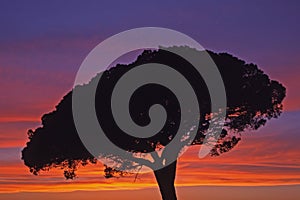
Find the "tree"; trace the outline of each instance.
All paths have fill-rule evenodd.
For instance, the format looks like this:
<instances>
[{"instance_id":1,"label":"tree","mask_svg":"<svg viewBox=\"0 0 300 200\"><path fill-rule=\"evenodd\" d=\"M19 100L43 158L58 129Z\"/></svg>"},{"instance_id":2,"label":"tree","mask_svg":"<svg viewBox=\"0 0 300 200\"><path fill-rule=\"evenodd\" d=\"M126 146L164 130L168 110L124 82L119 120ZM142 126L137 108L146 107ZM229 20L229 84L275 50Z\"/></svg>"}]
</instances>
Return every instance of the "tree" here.
<instances>
[{"instance_id":1,"label":"tree","mask_svg":"<svg viewBox=\"0 0 300 200\"><path fill-rule=\"evenodd\" d=\"M118 65L102 73L101 82L106 87L97 88L95 99L95 104L98 120L104 130L113 134L107 135L114 144L129 152L139 153L154 152L169 144L178 129L180 118L180 106L174 94L166 88L156 85L146 85L140 88L133 95L129 107L131 117L135 123L142 126L149 124L150 120L148 112L150 106L154 104L160 104L166 109L167 115L166 123L160 132L150 138L137 138L126 135L118 127L113 119L110 107L110 100L114 86L123 75L131 69L142 64L153 63L159 63L172 66L189 80L195 91L200 91L197 95L201 112L199 118L195 119L198 126L196 137L192 139L192 145L203 145L205 136L215 137L213 133L207 133L209 124L218 123L211 120L211 115L216 113L211 113L211 104L208 90L202 77L193 71L191 64L182 58L168 51L160 49L158 50L146 50L138 57L136 61L128 65ZM285 96L285 89L279 82L272 80L254 64L247 64L243 61L226 53L216 53L207 51L217 66L224 82L227 98L226 119L221 133L210 152L210 156L217 156L230 150L237 145L241 138L241 133L246 130L259 128L272 118L276 118L282 113L282 102ZM22 151L22 158L33 174L38 175L40 171L58 167L64 169L64 176L68 179L72 179L76 176L75 172L79 165L95 164L97 160L84 146L77 133L74 123L72 112L72 91L69 91L55 108L55 110L42 116L42 126L34 130L28 130L29 141ZM177 199L174 184L177 163L175 158L174 161L167 166L154 172L163 200L169 200ZM124 169L135 169L142 166L133 160L121 159L114 155L105 154L105 158L116 160L122 164L115 167L105 166L105 177L109 178L118 175L124 175ZM201 57L205 53L188 47L170 47L175 49L192 51ZM75 87L83 93L95 79L93 79L89 84ZM154 160L159 158L156 153L151 153ZM106 115L105 119L100 117Z\"/></svg>"}]
</instances>

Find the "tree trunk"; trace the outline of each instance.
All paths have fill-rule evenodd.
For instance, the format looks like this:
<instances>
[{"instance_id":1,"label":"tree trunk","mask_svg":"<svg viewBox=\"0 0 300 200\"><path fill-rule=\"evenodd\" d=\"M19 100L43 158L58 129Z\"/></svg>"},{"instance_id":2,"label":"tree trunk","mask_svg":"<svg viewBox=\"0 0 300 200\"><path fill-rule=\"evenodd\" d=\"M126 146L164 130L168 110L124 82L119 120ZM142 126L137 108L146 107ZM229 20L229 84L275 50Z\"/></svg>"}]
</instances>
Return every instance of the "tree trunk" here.
<instances>
[{"instance_id":1,"label":"tree trunk","mask_svg":"<svg viewBox=\"0 0 300 200\"><path fill-rule=\"evenodd\" d=\"M177 200L175 188L174 184L176 172L176 167L177 161L174 161L172 164L168 165L168 166L156 171L154 171L155 176L158 183L161 194L163 200Z\"/></svg>"}]
</instances>

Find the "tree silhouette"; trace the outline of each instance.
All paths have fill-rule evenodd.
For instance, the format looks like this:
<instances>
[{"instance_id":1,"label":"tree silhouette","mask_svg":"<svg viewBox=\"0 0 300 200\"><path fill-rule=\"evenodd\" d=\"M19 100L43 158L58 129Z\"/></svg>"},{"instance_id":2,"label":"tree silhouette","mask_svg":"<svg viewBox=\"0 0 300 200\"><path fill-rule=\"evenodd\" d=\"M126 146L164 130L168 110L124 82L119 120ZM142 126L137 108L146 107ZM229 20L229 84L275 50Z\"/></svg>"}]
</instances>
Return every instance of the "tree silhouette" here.
<instances>
[{"instance_id":1,"label":"tree silhouette","mask_svg":"<svg viewBox=\"0 0 300 200\"><path fill-rule=\"evenodd\" d=\"M211 104L207 87L201 76L194 72L190 63L178 56L168 51L161 49L157 50L146 50L138 57L136 61L128 65L118 65L103 72L100 82L106 87L97 88L95 99L95 105L98 119L104 131L111 133L107 135L114 144L129 152L141 153L148 152L153 152L169 144L178 129L180 118L180 106L174 94L166 88L153 84L143 86L134 93L129 104L130 115L135 123L142 126L150 123L148 111L151 105L158 104L162 105L167 113L166 123L160 132L150 138L136 138L123 133L113 119L110 107L111 94L115 85L122 76L131 69L142 64L153 63L159 63L173 67L187 78L195 91L201 91L197 96L201 113L197 121L198 125L197 136L193 138L192 145L203 145L206 134L211 134L210 137L214 137L213 133L207 133L209 125L216 122L211 121L211 110ZM241 138L241 132L251 129L257 129L265 124L269 119L278 117L282 111L282 102L285 96L285 89L278 81L270 80L267 75L254 64L247 64L243 61L226 53L216 53L207 51L220 71L225 86L227 98L226 119L220 136L210 152L210 156L217 156L230 150L237 145ZM55 108L55 110L42 116L42 126L37 129L28 131L29 142L22 152L22 158L33 174L38 175L40 171L48 170L52 168L60 168L64 170L64 176L68 179L72 179L76 176L75 172L79 165L95 164L98 160L85 148L78 135L75 126L72 113L72 91L69 91ZM176 160L170 164L161 169L154 171L163 199L168 200L177 199L174 184L176 169ZM105 165L105 177L109 178L125 174L124 170L137 168L142 165L136 165L131 161L119 159L113 155L103 155L104 157L119 161L120 165L116 168ZM188 47L172 47L173 49L196 52L200 60L204 53ZM91 83L74 88L84 92L95 79ZM160 158L154 153L150 153L155 160ZM104 120L100 116L105 116Z\"/></svg>"}]
</instances>

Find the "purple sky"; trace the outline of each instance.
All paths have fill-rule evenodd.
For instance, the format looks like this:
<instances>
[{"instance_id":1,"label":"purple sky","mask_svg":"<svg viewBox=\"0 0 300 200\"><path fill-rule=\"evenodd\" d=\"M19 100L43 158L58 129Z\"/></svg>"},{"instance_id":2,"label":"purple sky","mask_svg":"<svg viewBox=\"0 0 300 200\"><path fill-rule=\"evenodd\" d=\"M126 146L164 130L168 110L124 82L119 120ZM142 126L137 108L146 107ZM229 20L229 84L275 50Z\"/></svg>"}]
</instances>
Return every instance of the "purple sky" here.
<instances>
[{"instance_id":1,"label":"purple sky","mask_svg":"<svg viewBox=\"0 0 300 200\"><path fill-rule=\"evenodd\" d=\"M289 84L288 91L289 97L286 101L290 104L286 107L290 110L299 109L296 105L300 98L298 91L297 76L299 68L300 59L299 55L300 49L299 41L300 29L298 22L300 18L300 3L296 1L251 1L212 1L206 2L194 1L174 3L173 1L138 1L129 3L125 1L118 2L114 1L54 1L50 3L38 1L1 1L0 12L0 23L1 27L0 38L0 83L8 95L2 99L9 102L10 96L20 96L20 91L9 89L22 87L21 95L28 97L11 104L21 103L26 99L25 103L29 103L48 87L55 93L46 101L54 103L58 101L66 91L71 88L76 73L81 63L90 50L103 40L116 33L132 28L147 26L158 26L172 29L183 32L195 39L203 46L208 49L219 52L228 52L248 62L253 62L259 65L271 78L278 79L286 85ZM28 93L28 88L36 88L32 93ZM0 108L7 106L0 102ZM10 87L5 86L10 82ZM11 80L15 80L12 85Z\"/></svg>"},{"instance_id":2,"label":"purple sky","mask_svg":"<svg viewBox=\"0 0 300 200\"><path fill-rule=\"evenodd\" d=\"M261 133L267 134L265 138L257 137L259 141L268 139L268 134L275 130L276 134L275 140L283 141L293 158L299 148L295 144L295 140L299 140L298 130L300 129L299 121L300 111L299 75L300 71L300 38L300 1L293 0L287 1L178 1L118 1L31 1L1 0L0 5L0 87L2 94L0 98L0 180L6 181L5 171L1 167L1 163L7 163L15 161L15 156L25 144L27 129L36 127L40 123L39 119L41 115L52 110L65 93L72 87L77 70L89 51L106 38L115 34L132 28L154 26L173 29L188 35L196 40L207 49L219 52L228 52L246 61L255 63L273 79L277 79L287 87L287 97L284 104L286 112L277 120L272 121ZM299 159L295 158L295 169L299 169L300 163ZM284 156L284 151L280 151L280 142L278 149Z\"/></svg>"}]
</instances>

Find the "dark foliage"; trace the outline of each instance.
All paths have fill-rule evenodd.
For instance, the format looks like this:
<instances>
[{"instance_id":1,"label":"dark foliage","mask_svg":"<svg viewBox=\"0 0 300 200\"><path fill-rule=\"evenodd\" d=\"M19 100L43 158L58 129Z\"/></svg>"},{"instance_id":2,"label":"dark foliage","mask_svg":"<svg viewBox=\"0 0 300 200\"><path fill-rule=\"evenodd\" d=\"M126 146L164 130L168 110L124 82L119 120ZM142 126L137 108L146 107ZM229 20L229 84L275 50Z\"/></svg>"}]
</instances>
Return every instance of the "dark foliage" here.
<instances>
[{"instance_id":1,"label":"dark foliage","mask_svg":"<svg viewBox=\"0 0 300 200\"><path fill-rule=\"evenodd\" d=\"M221 74L225 85L227 98L227 109L226 120L224 128L218 142L211 151L211 156L216 156L228 151L234 147L240 140L240 133L248 129L257 129L265 124L269 119L278 117L282 110L282 102L285 96L285 89L281 84L271 79L253 64L247 64L243 61L226 53L217 54L210 51L208 52L216 64ZM28 131L29 142L22 152L22 158L32 173L36 175L42 170L48 170L53 167L58 167L64 169L64 174L66 178L74 178L76 169L80 165L85 165L89 163L95 164L96 160L86 149L81 142L74 125L72 113L72 91L64 96L53 112L43 115L42 120L42 126L37 129ZM201 76L195 76L191 73L189 63L168 51L160 50L155 51L151 50L145 50L137 59L134 63L127 65L119 65L104 72L101 79L106 85L105 90L97 90L96 97L98 104L96 104L97 115L104 113L107 119L102 125L109 130L114 133L120 132L110 119L109 100L111 90L120 77L129 70L139 65L149 63L161 63L169 66L173 66L190 80L193 84L195 90L201 91L200 105L201 113L198 133L192 145L201 145L205 136L207 128L210 122L210 104L209 95L205 84ZM137 96L130 107L132 119L138 124L143 125L149 123L148 108L155 103L159 103L167 110L168 116L167 121L163 129L157 134L150 138L137 140L126 136L126 138L112 138L117 144L128 151L141 152L151 151L159 147L168 144L176 132L180 113L177 100L166 88L154 86L150 86L141 91L142 95ZM106 167L105 176L109 178L116 174L122 174L122 172ZM192 50L186 47L171 47L183 50ZM84 90L88 85L78 86L77 89ZM193 50L199 54L199 59L203 54L203 52ZM143 103L136 103L142 100ZM144 99L140 99L143 95Z\"/></svg>"}]
</instances>

